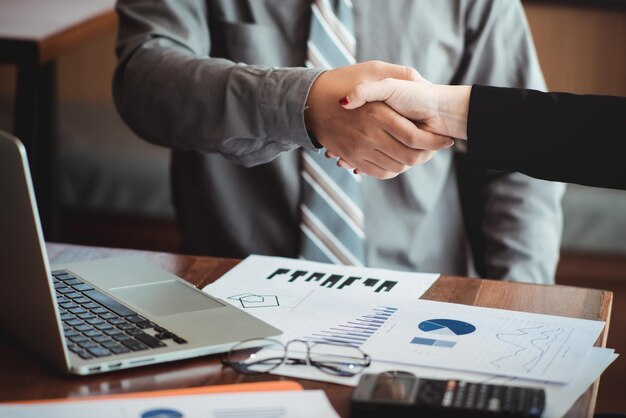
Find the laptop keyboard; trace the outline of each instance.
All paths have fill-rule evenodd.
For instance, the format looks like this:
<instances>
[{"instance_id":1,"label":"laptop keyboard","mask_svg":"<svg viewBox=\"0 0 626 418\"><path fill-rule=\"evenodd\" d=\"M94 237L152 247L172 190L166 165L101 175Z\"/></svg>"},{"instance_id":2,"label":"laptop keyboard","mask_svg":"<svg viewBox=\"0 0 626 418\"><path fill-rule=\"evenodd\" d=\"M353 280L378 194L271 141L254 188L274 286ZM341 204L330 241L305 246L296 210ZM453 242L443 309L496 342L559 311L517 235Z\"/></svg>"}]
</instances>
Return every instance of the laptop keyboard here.
<instances>
[{"instance_id":1,"label":"laptop keyboard","mask_svg":"<svg viewBox=\"0 0 626 418\"><path fill-rule=\"evenodd\" d=\"M64 270L57 270L52 272L66 343L69 349L77 355L84 359L98 358L164 347L168 346L167 341L179 345L186 344L187 341L164 328L159 326Z\"/></svg>"}]
</instances>

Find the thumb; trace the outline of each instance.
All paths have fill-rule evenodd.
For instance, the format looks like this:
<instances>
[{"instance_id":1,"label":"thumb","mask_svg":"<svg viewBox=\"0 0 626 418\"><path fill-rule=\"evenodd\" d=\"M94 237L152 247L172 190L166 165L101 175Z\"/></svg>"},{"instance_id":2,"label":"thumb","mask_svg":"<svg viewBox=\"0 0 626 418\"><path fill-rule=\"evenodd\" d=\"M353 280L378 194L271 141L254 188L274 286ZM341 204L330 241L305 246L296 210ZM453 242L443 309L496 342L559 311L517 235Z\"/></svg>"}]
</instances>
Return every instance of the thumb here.
<instances>
[{"instance_id":1,"label":"thumb","mask_svg":"<svg viewBox=\"0 0 626 418\"><path fill-rule=\"evenodd\" d=\"M339 101L342 106L346 109L355 109L360 107L369 102L380 101L385 101L389 99L395 90L392 79L384 79L384 80L373 82L368 82L357 85L348 95Z\"/></svg>"},{"instance_id":2,"label":"thumb","mask_svg":"<svg viewBox=\"0 0 626 418\"><path fill-rule=\"evenodd\" d=\"M380 77L380 79L387 78L393 78L401 80L419 82L424 80L420 73L415 69L409 66L385 63L382 63L382 67L378 74Z\"/></svg>"}]
</instances>

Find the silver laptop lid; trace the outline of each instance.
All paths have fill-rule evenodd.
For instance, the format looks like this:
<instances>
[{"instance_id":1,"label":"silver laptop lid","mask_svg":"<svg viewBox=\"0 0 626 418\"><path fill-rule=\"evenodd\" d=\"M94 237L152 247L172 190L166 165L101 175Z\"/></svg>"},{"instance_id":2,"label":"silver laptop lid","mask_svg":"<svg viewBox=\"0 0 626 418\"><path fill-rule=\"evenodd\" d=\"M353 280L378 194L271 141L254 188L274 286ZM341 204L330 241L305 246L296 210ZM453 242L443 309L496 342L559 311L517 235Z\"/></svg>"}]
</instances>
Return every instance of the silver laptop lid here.
<instances>
[{"instance_id":1,"label":"silver laptop lid","mask_svg":"<svg viewBox=\"0 0 626 418\"><path fill-rule=\"evenodd\" d=\"M0 331L12 337L62 370L69 370L69 359L64 347L54 288L52 284L48 259L41 227L25 148L18 139L0 130L0 265L2 270L0 285Z\"/></svg>"}]
</instances>

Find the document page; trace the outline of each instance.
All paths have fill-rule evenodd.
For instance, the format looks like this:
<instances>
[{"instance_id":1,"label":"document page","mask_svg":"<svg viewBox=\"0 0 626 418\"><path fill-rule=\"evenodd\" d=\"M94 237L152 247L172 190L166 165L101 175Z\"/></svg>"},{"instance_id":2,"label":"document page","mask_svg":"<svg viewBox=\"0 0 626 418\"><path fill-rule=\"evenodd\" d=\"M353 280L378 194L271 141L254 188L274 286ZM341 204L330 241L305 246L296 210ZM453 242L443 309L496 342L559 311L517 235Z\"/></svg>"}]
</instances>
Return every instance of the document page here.
<instances>
[{"instance_id":1,"label":"document page","mask_svg":"<svg viewBox=\"0 0 626 418\"><path fill-rule=\"evenodd\" d=\"M390 270L336 265L285 258L252 255L248 257L215 282L205 287L202 291L221 299L277 327L279 321L287 315L312 293L318 290L328 291L330 297L337 297L347 300L357 299L376 301L391 296L416 300L426 292L439 276L438 274L402 272Z\"/></svg>"},{"instance_id":2,"label":"document page","mask_svg":"<svg viewBox=\"0 0 626 418\"><path fill-rule=\"evenodd\" d=\"M252 392L237 393L132 399L76 401L31 404L23 405L0 405L0 416L15 418L107 418L115 417L124 418L309 418L339 418L324 393L324 391L308 391Z\"/></svg>"},{"instance_id":3,"label":"document page","mask_svg":"<svg viewBox=\"0 0 626 418\"><path fill-rule=\"evenodd\" d=\"M410 300L390 297L376 300L356 298L346 299L327 292L313 292L276 325L285 333L279 338L286 340L296 339L353 344L369 354L374 360L537 380L566 383L572 380L603 328L604 322L486 308L423 300Z\"/></svg>"}]
</instances>

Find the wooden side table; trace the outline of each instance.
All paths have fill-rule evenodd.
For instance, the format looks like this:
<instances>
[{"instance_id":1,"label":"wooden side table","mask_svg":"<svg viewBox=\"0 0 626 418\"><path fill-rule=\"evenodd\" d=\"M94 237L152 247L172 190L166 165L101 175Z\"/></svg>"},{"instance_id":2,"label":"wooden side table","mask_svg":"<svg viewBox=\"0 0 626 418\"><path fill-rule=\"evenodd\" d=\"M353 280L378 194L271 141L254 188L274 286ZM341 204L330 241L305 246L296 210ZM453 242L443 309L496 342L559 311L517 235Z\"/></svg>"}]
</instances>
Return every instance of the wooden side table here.
<instances>
[{"instance_id":1,"label":"wooden side table","mask_svg":"<svg viewBox=\"0 0 626 418\"><path fill-rule=\"evenodd\" d=\"M47 239L53 239L56 232L55 222L57 170L56 135L56 83L55 60L63 53L109 30L117 24L117 17L114 10L115 0L0 0L0 63L17 65L17 86L15 100L13 132L26 146L44 232Z\"/></svg>"}]
</instances>

